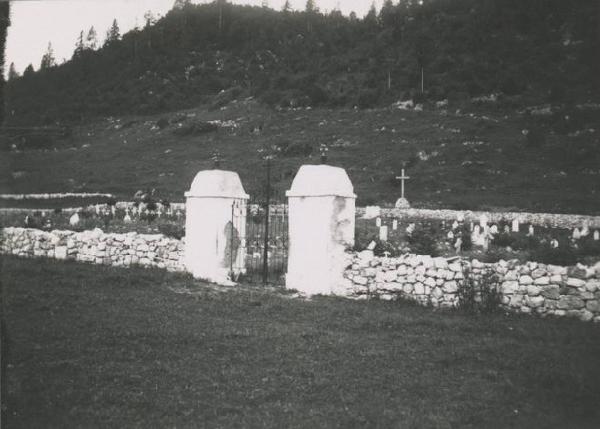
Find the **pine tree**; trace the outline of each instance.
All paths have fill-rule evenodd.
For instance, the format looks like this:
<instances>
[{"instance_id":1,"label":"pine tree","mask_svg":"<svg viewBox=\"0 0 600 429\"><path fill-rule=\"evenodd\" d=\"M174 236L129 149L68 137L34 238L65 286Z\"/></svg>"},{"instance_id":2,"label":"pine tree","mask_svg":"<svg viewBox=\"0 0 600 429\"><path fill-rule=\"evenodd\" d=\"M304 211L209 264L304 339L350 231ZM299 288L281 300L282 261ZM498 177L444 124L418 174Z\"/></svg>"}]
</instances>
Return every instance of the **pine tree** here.
<instances>
[{"instance_id":1,"label":"pine tree","mask_svg":"<svg viewBox=\"0 0 600 429\"><path fill-rule=\"evenodd\" d=\"M85 49L89 49L94 50L97 48L97 35L96 31L93 25L89 30L86 39L85 45Z\"/></svg>"},{"instance_id":2,"label":"pine tree","mask_svg":"<svg viewBox=\"0 0 600 429\"><path fill-rule=\"evenodd\" d=\"M190 5L190 0L175 0L173 7L173 9L182 9L189 5Z\"/></svg>"},{"instance_id":3,"label":"pine tree","mask_svg":"<svg viewBox=\"0 0 600 429\"><path fill-rule=\"evenodd\" d=\"M307 0L305 10L308 13L314 13L318 12L319 9L318 8L316 5L315 0Z\"/></svg>"},{"instance_id":4,"label":"pine tree","mask_svg":"<svg viewBox=\"0 0 600 429\"><path fill-rule=\"evenodd\" d=\"M75 49L73 55L74 58L80 56L83 52L85 48L84 43L84 34L83 30L82 30L76 42Z\"/></svg>"},{"instance_id":5,"label":"pine tree","mask_svg":"<svg viewBox=\"0 0 600 429\"><path fill-rule=\"evenodd\" d=\"M46 53L43 55L41 61L40 66L40 70L46 70L56 65L53 48L52 47L51 42L49 42L48 45Z\"/></svg>"},{"instance_id":6,"label":"pine tree","mask_svg":"<svg viewBox=\"0 0 600 429\"><path fill-rule=\"evenodd\" d=\"M28 77L34 74L34 69L32 64L29 64L25 69L23 73L23 77Z\"/></svg>"},{"instance_id":7,"label":"pine tree","mask_svg":"<svg viewBox=\"0 0 600 429\"><path fill-rule=\"evenodd\" d=\"M156 23L156 18L153 13L153 12L149 10L145 12L144 17L145 23L145 27L148 27Z\"/></svg>"},{"instance_id":8,"label":"pine tree","mask_svg":"<svg viewBox=\"0 0 600 429\"><path fill-rule=\"evenodd\" d=\"M114 19L112 24L111 26L107 31L106 36L105 45L108 45L117 41L120 39L120 30L116 19Z\"/></svg>"},{"instance_id":9,"label":"pine tree","mask_svg":"<svg viewBox=\"0 0 600 429\"><path fill-rule=\"evenodd\" d=\"M262 0L261 5L262 8L267 8L269 7L269 3L268 0Z\"/></svg>"},{"instance_id":10,"label":"pine tree","mask_svg":"<svg viewBox=\"0 0 600 429\"><path fill-rule=\"evenodd\" d=\"M289 0L286 0L282 8L282 12L287 13L289 13L292 9Z\"/></svg>"},{"instance_id":11,"label":"pine tree","mask_svg":"<svg viewBox=\"0 0 600 429\"><path fill-rule=\"evenodd\" d=\"M15 79L19 77L19 75L15 68L15 67L14 63L11 63L9 67L8 75L8 79L9 81Z\"/></svg>"}]
</instances>

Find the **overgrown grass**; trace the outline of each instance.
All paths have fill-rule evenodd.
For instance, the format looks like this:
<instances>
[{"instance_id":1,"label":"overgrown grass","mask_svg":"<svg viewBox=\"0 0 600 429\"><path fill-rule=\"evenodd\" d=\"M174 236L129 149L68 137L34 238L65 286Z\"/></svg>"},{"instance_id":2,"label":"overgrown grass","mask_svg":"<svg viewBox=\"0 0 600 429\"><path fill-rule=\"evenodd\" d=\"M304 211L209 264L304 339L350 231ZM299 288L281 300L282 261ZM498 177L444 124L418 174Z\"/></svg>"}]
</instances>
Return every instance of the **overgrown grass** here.
<instances>
[{"instance_id":1,"label":"overgrown grass","mask_svg":"<svg viewBox=\"0 0 600 429\"><path fill-rule=\"evenodd\" d=\"M329 145L328 162L346 169L354 185L359 205L378 204L392 205L400 194L399 184L395 179L404 163L411 178L406 185L407 198L415 207L469 209L502 209L578 213L600 213L597 195L600 191L597 164L587 165L563 153L579 153L574 148L580 144L594 153L600 127L593 126L596 131L575 137L549 133L544 146L532 150L521 130L529 128L531 120L505 106L486 110L485 106L461 106L462 112L456 113L457 105L445 111L429 108L421 113L382 108L365 110L335 109L292 110L276 111L252 101L237 101L215 111L204 105L184 112L149 116L99 120L74 128L72 139L57 145L56 150L6 153L9 174L0 179L0 190L7 192L67 192L95 191L114 193L121 199L130 200L136 190L154 188L171 201L183 201L183 196L198 170L213 168L212 154L218 149L223 159L222 168L239 172L246 191L255 196L263 190L265 177L263 156L269 151L277 155L272 164L272 186L280 191L288 189L300 165L320 162L318 146L322 143ZM236 127L225 127L199 135L177 135L178 125L216 120L235 123ZM169 124L161 129L155 125L166 118Z\"/></svg>"},{"instance_id":2,"label":"overgrown grass","mask_svg":"<svg viewBox=\"0 0 600 429\"><path fill-rule=\"evenodd\" d=\"M3 349L6 372L6 427L394 427L598 427L600 423L600 327L571 320L545 320L524 316L467 316L458 312L432 310L398 302L359 302L319 296L307 302L278 291L245 286L223 292L183 275L144 269L119 269L46 260L26 260L9 257L2 260L3 301L7 335Z\"/></svg>"}]
</instances>

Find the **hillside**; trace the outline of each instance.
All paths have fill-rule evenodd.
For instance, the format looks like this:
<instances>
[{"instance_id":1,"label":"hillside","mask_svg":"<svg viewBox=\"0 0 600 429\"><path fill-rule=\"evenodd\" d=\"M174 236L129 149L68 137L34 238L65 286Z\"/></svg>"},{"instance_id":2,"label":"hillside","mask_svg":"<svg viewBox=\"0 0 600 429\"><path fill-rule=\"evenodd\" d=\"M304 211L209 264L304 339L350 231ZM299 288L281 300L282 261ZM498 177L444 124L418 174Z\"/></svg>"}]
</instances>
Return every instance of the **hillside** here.
<instances>
[{"instance_id":1,"label":"hillside","mask_svg":"<svg viewBox=\"0 0 600 429\"><path fill-rule=\"evenodd\" d=\"M223 0L208 4L184 6L169 12L164 18L128 33L97 50L80 48L68 62L12 79L6 87L8 125L43 125L61 123L80 123L89 119L117 115L143 115L174 111L207 104L219 106L232 100L252 96L268 105L281 107L366 108L387 106L398 100L434 101L446 99L456 102L496 92L535 99L536 103L574 103L597 100L600 93L600 36L598 29L600 9L596 0L569 2L562 0L441 0L389 2L379 11L372 10L365 18L346 17L335 11L325 15L315 10L296 12L232 5ZM225 100L220 93L224 90L230 95Z\"/></svg>"},{"instance_id":2,"label":"hillside","mask_svg":"<svg viewBox=\"0 0 600 429\"><path fill-rule=\"evenodd\" d=\"M213 166L212 155L218 149L223 159L222 168L238 171L246 189L252 196L261 192L265 175L263 155L273 154L272 170L273 186L280 191L287 190L297 169L303 163L319 163L319 144L327 144L329 163L346 168L354 184L359 204L392 204L399 195L399 184L393 179L404 163L411 178L407 183L407 197L415 207L473 209L499 209L600 214L600 155L598 149L600 134L600 105L578 105L569 110L563 106L540 106L520 111L509 98L447 105L425 104L423 111L394 108L361 109L319 108L273 109L253 99L236 99L217 109L204 106L158 115L114 117L96 120L74 128L71 136L55 140L52 147L45 149L16 148L1 155L8 160L11 175L0 182L0 192L109 192L129 200L138 189L156 188L159 195L173 201L181 201L196 172Z\"/></svg>"}]
</instances>

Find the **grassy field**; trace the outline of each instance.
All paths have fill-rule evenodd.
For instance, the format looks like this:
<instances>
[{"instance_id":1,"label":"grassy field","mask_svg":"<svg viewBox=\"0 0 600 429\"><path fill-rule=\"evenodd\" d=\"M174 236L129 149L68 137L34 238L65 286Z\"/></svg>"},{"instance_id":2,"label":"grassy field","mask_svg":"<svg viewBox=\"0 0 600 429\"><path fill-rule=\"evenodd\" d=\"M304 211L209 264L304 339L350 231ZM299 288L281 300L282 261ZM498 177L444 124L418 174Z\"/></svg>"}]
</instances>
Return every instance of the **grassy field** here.
<instances>
[{"instance_id":1,"label":"grassy field","mask_svg":"<svg viewBox=\"0 0 600 429\"><path fill-rule=\"evenodd\" d=\"M307 302L282 292L246 286L224 292L184 276L155 270L133 269L128 270L53 261L2 258L3 310L7 333L3 347L6 428L71 427L524 427L591 428L600 426L600 327L571 320L545 320L524 316L468 316L455 312L436 311L399 302L359 302L319 296Z\"/></svg>"},{"instance_id":2,"label":"grassy field","mask_svg":"<svg viewBox=\"0 0 600 429\"><path fill-rule=\"evenodd\" d=\"M262 190L264 179L264 154L271 151L277 155L273 163L273 186L280 190L287 190L299 166L306 163L319 163L319 144L327 144L330 164L345 167L354 185L360 204L393 204L400 194L399 183L394 179L405 161L410 179L407 184L407 197L415 207L442 208L520 210L600 214L600 171L595 161L600 125L570 134L559 134L550 130L551 123L538 124L539 120L517 113L517 106L477 106L461 106L459 113L452 104L447 111L433 108L420 112L391 109L354 110L350 109L273 110L251 101L241 101L213 110L202 107L182 112L144 117L108 118L74 128L72 139L58 142L52 149L4 152L6 167L13 174L0 177L0 191L24 193L37 192L109 192L129 201L138 189L156 188L160 195L172 201L180 201L198 170L214 167L210 156L217 149L223 157L222 168L238 171L246 189L253 196ZM534 127L541 127L545 142L538 147L531 146L521 131ZM222 121L225 125L216 131L207 126L200 131L192 126L212 120Z\"/></svg>"}]
</instances>

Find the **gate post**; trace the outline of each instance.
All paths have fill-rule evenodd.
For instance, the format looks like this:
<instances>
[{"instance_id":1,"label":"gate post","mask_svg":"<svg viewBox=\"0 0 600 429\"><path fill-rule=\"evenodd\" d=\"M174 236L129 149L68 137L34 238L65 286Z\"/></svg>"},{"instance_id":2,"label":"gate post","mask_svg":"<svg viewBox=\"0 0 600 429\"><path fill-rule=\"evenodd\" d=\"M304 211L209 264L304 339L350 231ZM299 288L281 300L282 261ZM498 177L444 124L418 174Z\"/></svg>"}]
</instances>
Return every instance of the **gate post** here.
<instances>
[{"instance_id":1,"label":"gate post","mask_svg":"<svg viewBox=\"0 0 600 429\"><path fill-rule=\"evenodd\" d=\"M191 272L194 277L220 284L233 284L230 274L238 275L241 270L240 264L236 264L231 274L232 261L243 261L245 248L240 241L244 238L247 195L244 190L238 174L230 171L216 170L205 170L199 172L194 178L189 191L185 193L186 203L185 263L187 271Z\"/></svg>"},{"instance_id":2,"label":"gate post","mask_svg":"<svg viewBox=\"0 0 600 429\"><path fill-rule=\"evenodd\" d=\"M288 269L286 277L286 287L309 295L335 293L343 283L343 274L345 267L345 250L354 245L355 214L355 196L352 184L345 170L341 168L324 165L302 165L292 183L291 189L285 193L288 198L289 246Z\"/></svg>"}]
</instances>

